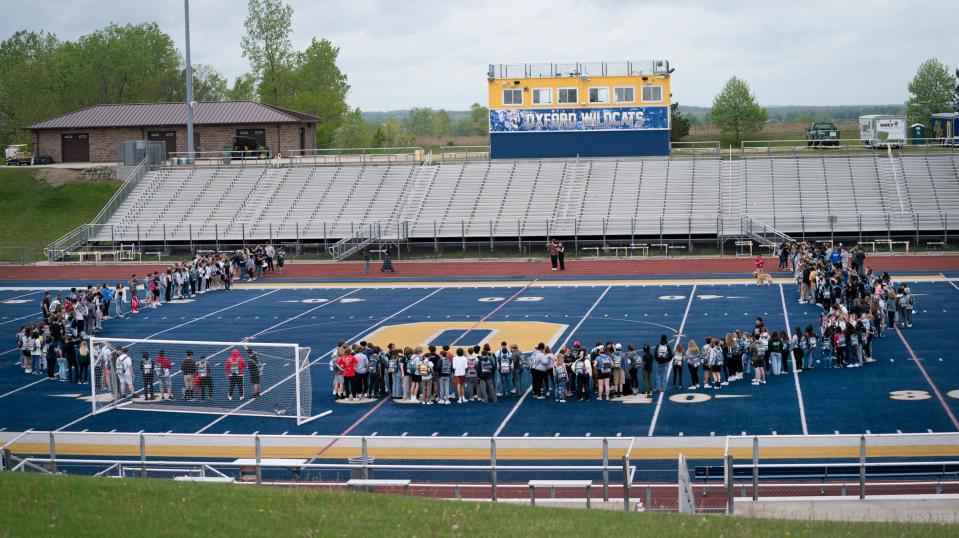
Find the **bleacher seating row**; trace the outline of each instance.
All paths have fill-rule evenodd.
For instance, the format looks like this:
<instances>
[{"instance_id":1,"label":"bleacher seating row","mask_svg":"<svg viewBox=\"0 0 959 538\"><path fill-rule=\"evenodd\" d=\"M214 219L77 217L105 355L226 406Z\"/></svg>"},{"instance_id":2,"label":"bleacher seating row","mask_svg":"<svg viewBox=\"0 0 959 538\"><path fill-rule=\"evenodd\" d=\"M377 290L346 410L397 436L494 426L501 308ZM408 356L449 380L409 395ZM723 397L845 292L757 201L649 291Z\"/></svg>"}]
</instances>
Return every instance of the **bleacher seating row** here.
<instances>
[{"instance_id":1,"label":"bleacher seating row","mask_svg":"<svg viewBox=\"0 0 959 538\"><path fill-rule=\"evenodd\" d=\"M741 216L748 214L788 233L822 233L831 231L938 229L959 220L959 154L924 154L889 157L880 154L869 156L788 157L724 161L717 159L657 159L446 162L438 165L389 164L262 168L168 168L147 173L94 239L120 241L249 240L338 239L369 223L405 222L409 238L553 236L704 235L736 235Z\"/></svg>"}]
</instances>

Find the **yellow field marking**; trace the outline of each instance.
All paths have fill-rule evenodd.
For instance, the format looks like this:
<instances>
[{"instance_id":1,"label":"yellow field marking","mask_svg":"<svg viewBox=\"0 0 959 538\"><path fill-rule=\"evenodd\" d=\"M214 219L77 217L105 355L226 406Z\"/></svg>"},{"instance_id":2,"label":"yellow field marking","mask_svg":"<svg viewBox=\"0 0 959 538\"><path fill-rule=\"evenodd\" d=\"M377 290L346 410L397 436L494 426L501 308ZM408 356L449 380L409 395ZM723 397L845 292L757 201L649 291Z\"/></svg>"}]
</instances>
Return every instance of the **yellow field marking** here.
<instances>
[{"instance_id":1,"label":"yellow field marking","mask_svg":"<svg viewBox=\"0 0 959 538\"><path fill-rule=\"evenodd\" d=\"M468 320L448 321L438 322L419 322L382 326L365 337L366 341L391 342L401 347L426 346L433 339L444 332L457 330L474 332L473 336L468 335L459 341L458 345L465 346L488 343L495 349L499 349L499 342L504 341L517 344L520 349L534 349L541 341L550 345L555 343L568 326L563 324L542 322L518 321L477 322ZM481 334L486 338L479 338ZM443 344L451 342L439 342Z\"/></svg>"}]
</instances>

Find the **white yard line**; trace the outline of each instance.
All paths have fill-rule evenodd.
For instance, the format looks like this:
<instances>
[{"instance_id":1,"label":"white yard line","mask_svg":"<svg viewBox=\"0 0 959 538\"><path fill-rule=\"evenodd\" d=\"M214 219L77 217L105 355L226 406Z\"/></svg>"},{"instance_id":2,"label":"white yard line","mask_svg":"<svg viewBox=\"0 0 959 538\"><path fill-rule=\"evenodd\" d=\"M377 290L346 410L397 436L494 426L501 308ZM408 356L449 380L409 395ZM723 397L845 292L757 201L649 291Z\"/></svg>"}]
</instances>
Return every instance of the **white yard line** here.
<instances>
[{"instance_id":1,"label":"white yard line","mask_svg":"<svg viewBox=\"0 0 959 538\"><path fill-rule=\"evenodd\" d=\"M0 399L16 393L20 391L48 380L52 379L45 376L40 379L18 388L4 394L0 395Z\"/></svg>"},{"instance_id":2,"label":"white yard line","mask_svg":"<svg viewBox=\"0 0 959 538\"><path fill-rule=\"evenodd\" d=\"M579 321L567 335L563 342L556 348L559 349L568 344L573 335L589 317L594 310L612 288L607 286L602 293L582 317ZM493 437L498 437L503 430L527 397L531 392L531 385L523 394L494 432Z\"/></svg>"},{"instance_id":3,"label":"white yard line","mask_svg":"<svg viewBox=\"0 0 959 538\"><path fill-rule=\"evenodd\" d=\"M804 401L798 375L798 370L794 355L791 349L788 350L792 364L792 372L797 393L800 417L803 435L808 435L807 421L804 406ZM783 310L787 334L792 339L791 326L784 296L783 284L779 284L779 289Z\"/></svg>"},{"instance_id":4,"label":"white yard line","mask_svg":"<svg viewBox=\"0 0 959 538\"><path fill-rule=\"evenodd\" d=\"M693 300L696 294L697 285L693 285L681 323L674 342L672 344L674 348L680 342ZM648 436L653 436L665 395L665 386L664 391L660 393L657 402L648 432ZM667 365L667 376L665 381L665 385L669 385L668 384L672 369L671 365Z\"/></svg>"}]
</instances>

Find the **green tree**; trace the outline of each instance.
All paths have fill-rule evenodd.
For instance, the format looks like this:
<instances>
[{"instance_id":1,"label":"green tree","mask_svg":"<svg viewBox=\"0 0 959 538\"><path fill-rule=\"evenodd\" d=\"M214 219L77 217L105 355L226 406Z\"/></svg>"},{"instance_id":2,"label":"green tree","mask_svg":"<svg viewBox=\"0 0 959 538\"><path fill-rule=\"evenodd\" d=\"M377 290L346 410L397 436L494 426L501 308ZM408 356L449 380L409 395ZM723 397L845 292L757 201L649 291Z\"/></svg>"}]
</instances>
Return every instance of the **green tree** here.
<instances>
[{"instance_id":1,"label":"green tree","mask_svg":"<svg viewBox=\"0 0 959 538\"><path fill-rule=\"evenodd\" d=\"M248 0L248 15L244 22L246 33L241 39L241 46L244 57L248 58L254 78L260 82L260 98L267 102L273 102L279 99L280 86L276 80L288 69L293 53L290 39L293 8L279 0Z\"/></svg>"},{"instance_id":2,"label":"green tree","mask_svg":"<svg viewBox=\"0 0 959 538\"><path fill-rule=\"evenodd\" d=\"M469 123L471 134L478 135L486 135L489 131L489 112L488 108L477 103L473 103L470 107L470 112L468 121Z\"/></svg>"},{"instance_id":3,"label":"green tree","mask_svg":"<svg viewBox=\"0 0 959 538\"><path fill-rule=\"evenodd\" d=\"M335 130L333 136L333 143L335 147L342 148L363 148L371 146L371 135L367 124L359 108L355 108L354 110L344 115L339 125Z\"/></svg>"},{"instance_id":4,"label":"green tree","mask_svg":"<svg viewBox=\"0 0 959 538\"><path fill-rule=\"evenodd\" d=\"M0 114L0 143L29 142L29 134L19 129L23 125L61 113L60 96L63 88L55 69L57 53L62 45L55 35L44 32L19 31L0 43Z\"/></svg>"},{"instance_id":5,"label":"green tree","mask_svg":"<svg viewBox=\"0 0 959 538\"><path fill-rule=\"evenodd\" d=\"M710 121L720 129L720 139L725 144L737 144L760 131L767 118L767 111L760 107L746 82L734 76L728 80L720 93L715 97L709 115Z\"/></svg>"},{"instance_id":6,"label":"green tree","mask_svg":"<svg viewBox=\"0 0 959 538\"><path fill-rule=\"evenodd\" d=\"M260 85L259 95L266 102L317 116L322 119L317 125L317 143L323 147L332 143L335 131L344 115L351 111L345 101L350 89L346 76L339 68L336 63L340 50L326 39L318 40L314 38L308 48L301 52L295 53L290 64L270 80L265 79ZM270 91L264 93L263 87L269 87Z\"/></svg>"},{"instance_id":7,"label":"green tree","mask_svg":"<svg viewBox=\"0 0 959 538\"><path fill-rule=\"evenodd\" d=\"M235 78L232 86L227 90L226 95L227 100L240 101L251 101L256 99L256 82L252 75L248 74L244 74Z\"/></svg>"},{"instance_id":8,"label":"green tree","mask_svg":"<svg viewBox=\"0 0 959 538\"><path fill-rule=\"evenodd\" d=\"M908 85L909 97L906 102L906 112L908 124L923 123L929 130L931 114L948 110L956 102L956 81L950 72L949 68L937 59L931 58L921 64L914 77Z\"/></svg>"},{"instance_id":9,"label":"green tree","mask_svg":"<svg viewBox=\"0 0 959 538\"><path fill-rule=\"evenodd\" d=\"M671 104L671 116L670 137L670 141L673 142L679 141L689 134L690 128L690 121L682 113L679 109L679 102L675 102Z\"/></svg>"},{"instance_id":10,"label":"green tree","mask_svg":"<svg viewBox=\"0 0 959 538\"><path fill-rule=\"evenodd\" d=\"M212 66L208 64L194 64L193 69L193 75L194 91L193 100L198 102L205 101L222 101L227 99L228 88L226 79ZM171 78L168 82L169 89L167 101L185 101L186 97L185 78L185 69L181 68L177 73L171 73Z\"/></svg>"},{"instance_id":11,"label":"green tree","mask_svg":"<svg viewBox=\"0 0 959 538\"><path fill-rule=\"evenodd\" d=\"M63 83L62 97L64 106L69 110L98 103L152 102L164 100L169 94L164 82L170 80L179 72L182 62L171 37L160 30L156 23L143 23L136 25L129 24L122 26L111 24L103 29L81 37L75 42L66 42L59 52L57 69Z\"/></svg>"},{"instance_id":12,"label":"green tree","mask_svg":"<svg viewBox=\"0 0 959 538\"><path fill-rule=\"evenodd\" d=\"M432 116L431 125L431 134L435 137L445 137L451 134L452 122L449 114L445 109L440 109Z\"/></svg>"},{"instance_id":13,"label":"green tree","mask_svg":"<svg viewBox=\"0 0 959 538\"><path fill-rule=\"evenodd\" d=\"M431 108L425 107L415 107L410 109L406 122L408 130L415 136L422 136L430 134L432 126L433 112Z\"/></svg>"},{"instance_id":14,"label":"green tree","mask_svg":"<svg viewBox=\"0 0 959 538\"><path fill-rule=\"evenodd\" d=\"M371 147L384 147L386 137L381 126L377 126L371 138Z\"/></svg>"}]
</instances>

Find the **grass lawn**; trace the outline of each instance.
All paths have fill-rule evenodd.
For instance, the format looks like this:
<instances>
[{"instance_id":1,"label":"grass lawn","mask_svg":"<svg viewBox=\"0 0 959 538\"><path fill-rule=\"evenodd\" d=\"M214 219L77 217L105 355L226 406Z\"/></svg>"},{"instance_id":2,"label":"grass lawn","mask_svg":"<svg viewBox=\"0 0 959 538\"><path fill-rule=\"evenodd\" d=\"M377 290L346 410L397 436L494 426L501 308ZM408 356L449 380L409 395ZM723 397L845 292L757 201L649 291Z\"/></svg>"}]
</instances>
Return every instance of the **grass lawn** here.
<instances>
[{"instance_id":1,"label":"grass lawn","mask_svg":"<svg viewBox=\"0 0 959 538\"><path fill-rule=\"evenodd\" d=\"M626 513L610 511L548 508L364 494L336 493L269 487L182 483L173 481L52 476L0 472L0 502L5 514L0 520L0 536L343 536L358 537L425 536L504 537L517 536L728 536L864 536L918 536L941 537L959 535L959 527L923 524L802 522L669 514Z\"/></svg>"},{"instance_id":2,"label":"grass lawn","mask_svg":"<svg viewBox=\"0 0 959 538\"><path fill-rule=\"evenodd\" d=\"M81 224L89 222L100 210L121 184L116 181L68 181L58 186L53 186L49 183L36 177L34 168L2 167L0 171L0 260L20 260L20 253L5 247L28 247L35 250L35 256L42 257L42 249L50 243Z\"/></svg>"}]
</instances>

